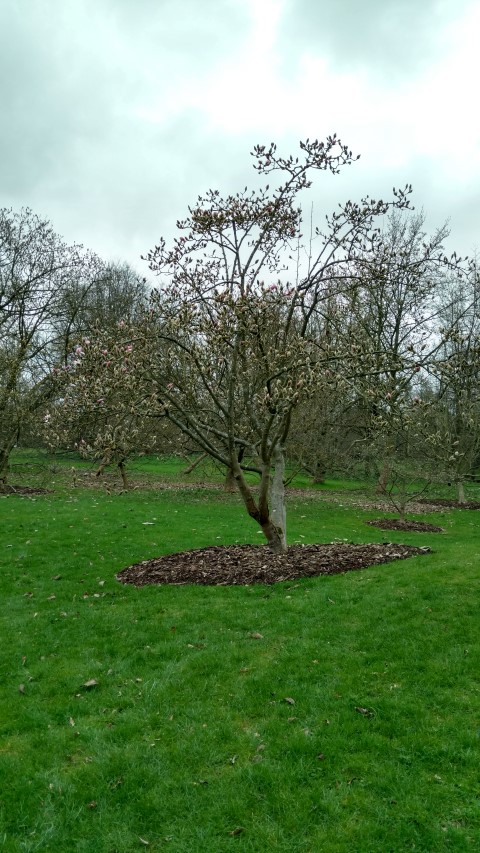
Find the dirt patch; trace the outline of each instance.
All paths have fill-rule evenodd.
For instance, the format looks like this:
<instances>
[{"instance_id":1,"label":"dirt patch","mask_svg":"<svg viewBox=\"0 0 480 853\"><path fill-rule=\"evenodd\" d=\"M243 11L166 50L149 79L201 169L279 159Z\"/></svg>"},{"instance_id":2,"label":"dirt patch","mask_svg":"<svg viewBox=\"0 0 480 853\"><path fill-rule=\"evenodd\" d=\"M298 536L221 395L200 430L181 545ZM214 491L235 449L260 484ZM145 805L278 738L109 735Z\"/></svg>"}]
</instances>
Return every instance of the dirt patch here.
<instances>
[{"instance_id":1,"label":"dirt patch","mask_svg":"<svg viewBox=\"0 0 480 853\"><path fill-rule=\"evenodd\" d=\"M427 499L418 501L421 504L427 504L439 508L471 509L476 510L480 509L480 501L471 500L460 504L457 500L449 499L442 499Z\"/></svg>"},{"instance_id":2,"label":"dirt patch","mask_svg":"<svg viewBox=\"0 0 480 853\"><path fill-rule=\"evenodd\" d=\"M2 484L0 487L0 495L7 495L11 494L22 495L39 495L48 494L52 492L48 489L42 488L37 488L25 486L18 485Z\"/></svg>"},{"instance_id":3,"label":"dirt patch","mask_svg":"<svg viewBox=\"0 0 480 853\"><path fill-rule=\"evenodd\" d=\"M378 544L355 544L331 543L312 545L291 545L286 554L273 555L266 546L254 545L215 546L168 555L142 562L125 568L117 574L117 579L122 583L139 587L152 584L247 585L259 583L269 584L302 578L343 573L427 553L430 548L388 543Z\"/></svg>"},{"instance_id":4,"label":"dirt patch","mask_svg":"<svg viewBox=\"0 0 480 853\"><path fill-rule=\"evenodd\" d=\"M391 519L383 518L385 519L380 519L365 521L366 524L385 530L417 531L418 532L444 532L444 528L439 526L424 522L409 520Z\"/></svg>"}]
</instances>

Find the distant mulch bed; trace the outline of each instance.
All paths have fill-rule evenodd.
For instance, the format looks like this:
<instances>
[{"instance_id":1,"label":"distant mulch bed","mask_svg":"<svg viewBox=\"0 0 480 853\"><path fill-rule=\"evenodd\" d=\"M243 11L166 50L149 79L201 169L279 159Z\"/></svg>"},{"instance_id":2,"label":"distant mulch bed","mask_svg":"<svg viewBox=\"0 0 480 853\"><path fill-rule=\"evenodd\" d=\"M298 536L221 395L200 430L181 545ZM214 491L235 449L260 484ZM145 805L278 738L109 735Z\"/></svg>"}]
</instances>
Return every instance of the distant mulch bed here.
<instances>
[{"instance_id":1,"label":"distant mulch bed","mask_svg":"<svg viewBox=\"0 0 480 853\"><path fill-rule=\"evenodd\" d=\"M480 501L471 500L461 503L456 500L450 499L431 499L430 498L417 501L421 504L426 504L437 507L442 508L469 509L476 510L480 509Z\"/></svg>"},{"instance_id":2,"label":"distant mulch bed","mask_svg":"<svg viewBox=\"0 0 480 853\"><path fill-rule=\"evenodd\" d=\"M16 494L19 495L40 495L52 493L49 489L31 487L18 485L2 484L0 487L0 495Z\"/></svg>"},{"instance_id":3,"label":"distant mulch bed","mask_svg":"<svg viewBox=\"0 0 480 853\"><path fill-rule=\"evenodd\" d=\"M385 530L417 531L418 532L444 532L444 528L439 526L428 523L411 520L405 520L384 518L386 519L380 519L365 521L366 524Z\"/></svg>"},{"instance_id":4,"label":"distant mulch bed","mask_svg":"<svg viewBox=\"0 0 480 853\"><path fill-rule=\"evenodd\" d=\"M332 543L312 545L291 545L285 554L273 555L266 546L255 545L214 546L162 556L127 567L117 574L117 579L122 583L139 587L152 584L182 585L186 584L209 585L232 585L269 584L302 578L343 573L427 553L429 548L390 543L376 544L353 544Z\"/></svg>"}]
</instances>

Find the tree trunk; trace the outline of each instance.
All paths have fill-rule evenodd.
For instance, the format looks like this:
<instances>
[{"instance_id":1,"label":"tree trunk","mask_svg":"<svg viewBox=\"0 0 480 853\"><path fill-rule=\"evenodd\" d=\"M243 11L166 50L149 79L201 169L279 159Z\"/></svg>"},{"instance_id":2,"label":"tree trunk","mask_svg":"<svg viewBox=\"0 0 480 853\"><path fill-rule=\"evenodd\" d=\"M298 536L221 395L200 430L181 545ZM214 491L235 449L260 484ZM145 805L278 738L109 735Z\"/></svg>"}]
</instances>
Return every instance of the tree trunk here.
<instances>
[{"instance_id":1,"label":"tree trunk","mask_svg":"<svg viewBox=\"0 0 480 853\"><path fill-rule=\"evenodd\" d=\"M274 554L284 553L286 550L286 544L285 533L280 533L269 512L267 502L263 500L261 493L258 504L244 476L237 459L233 458L233 463L234 477L248 513L260 526L267 540L268 545ZM264 476L268 473L264 471Z\"/></svg>"},{"instance_id":2,"label":"tree trunk","mask_svg":"<svg viewBox=\"0 0 480 853\"><path fill-rule=\"evenodd\" d=\"M458 481L457 486L458 503L461 504L465 504L466 502L466 497L465 492L464 485L463 481Z\"/></svg>"},{"instance_id":3,"label":"tree trunk","mask_svg":"<svg viewBox=\"0 0 480 853\"><path fill-rule=\"evenodd\" d=\"M187 467L182 473L183 475L187 475L189 474L207 457L207 453L204 452L194 460L192 464Z\"/></svg>"},{"instance_id":4,"label":"tree trunk","mask_svg":"<svg viewBox=\"0 0 480 853\"><path fill-rule=\"evenodd\" d=\"M7 480L8 472L9 453L10 451L6 448L0 448L0 483L5 484Z\"/></svg>"},{"instance_id":5,"label":"tree trunk","mask_svg":"<svg viewBox=\"0 0 480 853\"><path fill-rule=\"evenodd\" d=\"M228 468L224 484L224 490L227 492L234 492L236 489L236 482L234 473L231 468Z\"/></svg>"},{"instance_id":6,"label":"tree trunk","mask_svg":"<svg viewBox=\"0 0 480 853\"><path fill-rule=\"evenodd\" d=\"M102 460L96 472L96 477L99 478L104 472L106 467L110 464L111 460L111 456L107 453Z\"/></svg>"},{"instance_id":7,"label":"tree trunk","mask_svg":"<svg viewBox=\"0 0 480 853\"><path fill-rule=\"evenodd\" d=\"M388 462L385 462L383 465L378 478L377 485L375 491L376 494L385 494L389 480L390 474L390 466Z\"/></svg>"},{"instance_id":8,"label":"tree trunk","mask_svg":"<svg viewBox=\"0 0 480 853\"><path fill-rule=\"evenodd\" d=\"M315 465L313 476L313 484L323 484L325 481L326 469L324 464L318 461L317 461Z\"/></svg>"},{"instance_id":9,"label":"tree trunk","mask_svg":"<svg viewBox=\"0 0 480 853\"><path fill-rule=\"evenodd\" d=\"M9 459L12 450L19 438L20 431L18 429L10 438L4 442L3 447L0 447L0 483L6 484L9 468Z\"/></svg>"},{"instance_id":10,"label":"tree trunk","mask_svg":"<svg viewBox=\"0 0 480 853\"><path fill-rule=\"evenodd\" d=\"M227 470L224 486L225 492L231 492L235 491L236 487L236 479L234 470L230 466ZM237 452L237 459L238 463L241 463L245 452L245 447L240 447Z\"/></svg>"},{"instance_id":11,"label":"tree trunk","mask_svg":"<svg viewBox=\"0 0 480 853\"><path fill-rule=\"evenodd\" d=\"M278 529L271 519L268 519L267 522L261 525L262 530L267 540L268 545L271 551L275 554L285 553L287 549L286 546L286 541L284 533Z\"/></svg>"},{"instance_id":12,"label":"tree trunk","mask_svg":"<svg viewBox=\"0 0 480 853\"><path fill-rule=\"evenodd\" d=\"M122 480L124 490L127 491L129 487L128 480L127 482L126 469L125 462L126 461L122 460L118 463L118 466Z\"/></svg>"},{"instance_id":13,"label":"tree trunk","mask_svg":"<svg viewBox=\"0 0 480 853\"><path fill-rule=\"evenodd\" d=\"M284 480L285 476L285 461L283 449L277 445L275 449L273 458L274 464L274 471L271 488L271 519L277 530L279 539L281 544L280 551L284 552L287 550L286 531L286 516Z\"/></svg>"}]
</instances>

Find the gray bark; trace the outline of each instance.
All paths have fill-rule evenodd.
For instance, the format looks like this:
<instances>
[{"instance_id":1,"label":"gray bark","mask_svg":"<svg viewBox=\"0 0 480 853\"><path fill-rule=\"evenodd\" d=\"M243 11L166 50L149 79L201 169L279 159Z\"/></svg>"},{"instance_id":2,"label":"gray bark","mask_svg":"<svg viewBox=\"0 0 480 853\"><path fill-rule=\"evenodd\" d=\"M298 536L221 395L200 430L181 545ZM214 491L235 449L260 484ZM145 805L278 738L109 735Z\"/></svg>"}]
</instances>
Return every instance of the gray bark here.
<instances>
[{"instance_id":1,"label":"gray bark","mask_svg":"<svg viewBox=\"0 0 480 853\"><path fill-rule=\"evenodd\" d=\"M285 469L285 461L283 449L277 445L273 454L274 470L271 488L271 518L273 523L277 529L279 539L281 544L280 551L287 551L286 528L285 485L284 487Z\"/></svg>"},{"instance_id":2,"label":"gray bark","mask_svg":"<svg viewBox=\"0 0 480 853\"><path fill-rule=\"evenodd\" d=\"M9 468L9 461L11 452L13 449L19 438L20 431L16 429L16 432L3 442L3 445L0 449L0 482L5 484L7 480Z\"/></svg>"},{"instance_id":3,"label":"gray bark","mask_svg":"<svg viewBox=\"0 0 480 853\"><path fill-rule=\"evenodd\" d=\"M250 487L246 481L237 459L234 456L232 463L236 483L241 495L248 513L260 526L270 549L274 554L286 552L286 544L285 535L282 536L273 520L269 511L268 502L266 499L268 490L266 483L267 483L268 473L262 474L262 482L260 486L260 492L258 504Z\"/></svg>"}]
</instances>

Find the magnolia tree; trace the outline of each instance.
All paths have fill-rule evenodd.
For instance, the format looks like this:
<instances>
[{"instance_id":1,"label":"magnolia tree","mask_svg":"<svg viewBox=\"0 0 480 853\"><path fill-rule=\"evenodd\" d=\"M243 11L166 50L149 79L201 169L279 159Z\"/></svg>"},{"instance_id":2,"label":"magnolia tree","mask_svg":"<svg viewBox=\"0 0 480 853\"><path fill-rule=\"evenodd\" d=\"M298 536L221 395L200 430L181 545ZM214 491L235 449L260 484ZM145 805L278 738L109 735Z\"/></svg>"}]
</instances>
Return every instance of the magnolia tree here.
<instances>
[{"instance_id":1,"label":"magnolia tree","mask_svg":"<svg viewBox=\"0 0 480 853\"><path fill-rule=\"evenodd\" d=\"M124 327L143 315L148 304L149 289L145 278L141 277L127 264L106 264L84 293L79 293L77 288L71 287L64 300L71 306L69 330L69 341L74 343L74 349L70 346L66 353L62 365L53 369L50 379L55 390L55 396L46 415L46 430L40 431L49 444L77 450L83 457L98 463L97 476L101 475L109 464L118 466L124 488L127 488L126 463L129 456L140 448L151 448L156 443L151 424L141 428L135 415L126 416L124 411L119 412L115 401L110 400L108 406L100 396L95 404L88 406L78 399L73 410L67 415L67 406L62 398L71 370L80 364L79 358L89 348L90 340L102 340L102 348L97 355L98 366L102 364L102 350L111 349L117 335L123 332ZM59 394L61 399L60 412L58 404Z\"/></svg>"},{"instance_id":2,"label":"magnolia tree","mask_svg":"<svg viewBox=\"0 0 480 853\"><path fill-rule=\"evenodd\" d=\"M426 494L435 476L435 466L429 452L429 439L431 431L431 410L430 401L416 395L407 394L379 404L372 424L373 428L365 452L373 464L381 460L386 475L378 482L377 493L385 497L403 522L411 504Z\"/></svg>"},{"instance_id":3,"label":"magnolia tree","mask_svg":"<svg viewBox=\"0 0 480 853\"><path fill-rule=\"evenodd\" d=\"M436 361L450 333L451 324L440 324L439 319L446 309L437 296L444 292L445 281L454 274L459 282L469 273L469 261L455 255L446 256L443 243L448 235L446 227L439 228L430 236L424 233L424 215L393 210L372 247L368 247L355 261L355 286L350 290L348 315L351 336L361 334L366 346L373 354L373 369L357 383L358 402L362 411L363 439L369 457L375 449L379 474L377 492L384 493L394 472L392 450L396 445L405 407L416 394L417 386ZM386 449L383 461L381 454L382 445ZM414 420L418 420L419 410L415 410ZM410 415L405 421L405 427L411 419ZM400 440L399 453L403 444Z\"/></svg>"},{"instance_id":4,"label":"magnolia tree","mask_svg":"<svg viewBox=\"0 0 480 853\"><path fill-rule=\"evenodd\" d=\"M80 303L101 269L100 261L77 245L69 246L54 232L49 222L40 218L27 209L17 213L1 208L0 213L0 482L6 480L10 452L18 440L26 423L30 423L51 398L54 391L52 379L52 367L71 347L72 324Z\"/></svg>"},{"instance_id":5,"label":"magnolia tree","mask_svg":"<svg viewBox=\"0 0 480 853\"><path fill-rule=\"evenodd\" d=\"M97 462L97 476L101 475L107 466L113 464L118 467L124 488L128 487L126 465L129 457L140 450L153 449L158 437L158 419L147 417L148 412L135 396L134 389L140 367L139 359L132 360L133 344L130 339L133 333L132 322L122 320L106 328L92 330L93 334L80 339L65 362L52 370L52 381L56 389L55 399L44 416L43 434L50 447L76 450L83 458Z\"/></svg>"},{"instance_id":6,"label":"magnolia tree","mask_svg":"<svg viewBox=\"0 0 480 853\"><path fill-rule=\"evenodd\" d=\"M455 484L460 504L466 501L464 484L477 465L480 454L480 281L476 267L472 265L469 278L459 281L454 278L444 296L444 306L441 317L444 325L442 330L444 339L436 359L431 368L432 421L428 436L429 452L436 466L436 479Z\"/></svg>"},{"instance_id":7,"label":"magnolia tree","mask_svg":"<svg viewBox=\"0 0 480 853\"><path fill-rule=\"evenodd\" d=\"M332 335L329 318L334 309L338 329L345 324L346 294L352 286L356 260L368 249L372 252L378 238L374 221L391 209L408 207L408 191L395 191L391 202L364 199L358 204L349 201L326 219L326 228L315 232L318 254L308 251L305 269L297 250L303 236L300 197L317 171L338 172L357 158L335 136L319 141L300 143L300 157L279 157L275 145L255 147L253 154L258 175L268 181L263 188L224 197L212 190L189 209L187 218L177 223L180 234L169 248L163 240L148 254L150 269L161 277L162 288L152 293L149 310L133 324L118 327L115 345L105 346L99 337L75 357L63 397L64 410L73 412L77 406L101 407L113 399L115 410L142 423L151 418L166 418L200 450L224 466L235 481L249 515L259 524L273 552L286 550L286 522L284 484L285 450L293 415L300 401L315 394L320 401L328 388L347 386L371 369L371 354L358 334L355 340L338 332ZM260 475L259 487L254 489L245 475L250 470Z\"/></svg>"},{"instance_id":8,"label":"magnolia tree","mask_svg":"<svg viewBox=\"0 0 480 853\"><path fill-rule=\"evenodd\" d=\"M347 383L342 381L332 382L322 389L321 395L314 394L300 402L294 413L287 446L287 455L292 479L299 470L311 476L313 485L324 483L327 476L350 473L354 470L357 460L356 446L361 436L358 405L352 397Z\"/></svg>"}]
</instances>

